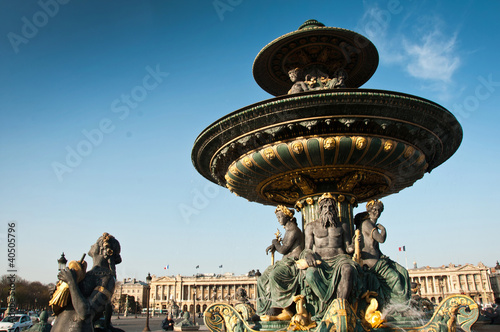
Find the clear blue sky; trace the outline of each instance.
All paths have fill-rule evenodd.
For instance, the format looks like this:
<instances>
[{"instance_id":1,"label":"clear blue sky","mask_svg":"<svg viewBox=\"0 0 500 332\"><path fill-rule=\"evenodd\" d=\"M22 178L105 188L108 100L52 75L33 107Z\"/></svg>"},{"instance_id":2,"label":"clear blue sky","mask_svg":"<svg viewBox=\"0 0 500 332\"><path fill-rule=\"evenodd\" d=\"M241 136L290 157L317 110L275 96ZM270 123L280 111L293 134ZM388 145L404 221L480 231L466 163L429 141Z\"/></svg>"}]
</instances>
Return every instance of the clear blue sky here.
<instances>
[{"instance_id":1,"label":"clear blue sky","mask_svg":"<svg viewBox=\"0 0 500 332\"><path fill-rule=\"evenodd\" d=\"M388 241L380 247L385 254L405 264L397 248L404 245L410 267L415 260L419 266L483 262L492 267L498 259L499 216L495 205L499 200L499 155L498 133L500 94L498 1L389 1L201 0L109 1L44 0L38 1L1 1L0 14L0 273L7 271L7 223L17 222L17 267L21 278L46 282L57 281L57 260L64 250L68 259L79 259L102 232L110 232L121 242L123 263L117 267L118 278L133 277L144 279L148 272L158 275L231 272L239 274L255 269L264 270L271 260L264 252L278 226L272 207L251 203L211 184L195 171L190 158L192 145L198 134L212 122L234 110L271 97L254 82L251 67L256 54L270 41L299 27L306 19L317 19L324 24L353 30L370 38L380 53L380 64L374 76L362 87L400 91L433 100L453 112L464 127L464 139L456 155L411 187L383 200L386 208L379 221L388 229Z\"/></svg>"}]
</instances>

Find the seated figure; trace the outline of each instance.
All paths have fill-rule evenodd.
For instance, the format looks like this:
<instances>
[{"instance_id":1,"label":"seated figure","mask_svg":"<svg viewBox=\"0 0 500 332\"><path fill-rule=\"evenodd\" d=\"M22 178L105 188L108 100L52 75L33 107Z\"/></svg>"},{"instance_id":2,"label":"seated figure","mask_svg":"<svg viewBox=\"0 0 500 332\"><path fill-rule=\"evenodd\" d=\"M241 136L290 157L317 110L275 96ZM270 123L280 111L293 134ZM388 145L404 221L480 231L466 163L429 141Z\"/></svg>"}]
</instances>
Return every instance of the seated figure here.
<instances>
[{"instance_id":1,"label":"seated figure","mask_svg":"<svg viewBox=\"0 0 500 332\"><path fill-rule=\"evenodd\" d=\"M301 256L306 262L305 278L303 282L302 294L306 297L307 302L306 306L308 311L313 315L313 320L317 321L322 318L331 302L336 299L353 303L359 296L362 289L360 276L360 266L352 260L350 254L354 251L349 234L349 226L339 220L338 214L333 197L330 193L326 193L318 200L320 215L318 219L306 225L305 230L305 249Z\"/></svg>"},{"instance_id":2,"label":"seated figure","mask_svg":"<svg viewBox=\"0 0 500 332\"><path fill-rule=\"evenodd\" d=\"M293 297L299 293L299 271L297 267L296 262L303 249L304 245L303 235L297 224L296 220L293 216L293 211L281 205L274 211L280 224L285 228L286 232L281 242L277 239L273 239L272 244L266 249L266 253L276 251L282 254L284 258L267 268L257 280L257 314L261 316L261 320L289 320L293 315L289 308L293 303ZM271 308L277 308L282 311L279 315L266 315Z\"/></svg>"},{"instance_id":3,"label":"seated figure","mask_svg":"<svg viewBox=\"0 0 500 332\"><path fill-rule=\"evenodd\" d=\"M393 302L404 303L409 301L411 293L410 282L408 271L403 267L386 256L380 251L379 244L385 242L387 235L385 227L377 222L384 208L383 203L378 200L372 200L366 204L367 211L356 215L355 220L356 227L361 230L362 237L361 254L362 265L367 269L366 278L367 284L367 288L371 291L378 293L377 299L381 309L389 302Z\"/></svg>"},{"instance_id":4,"label":"seated figure","mask_svg":"<svg viewBox=\"0 0 500 332\"><path fill-rule=\"evenodd\" d=\"M190 319L190 314L188 311L184 311L182 315L182 317L183 319L175 324L175 327L179 327L194 326L193 322Z\"/></svg>"}]
</instances>

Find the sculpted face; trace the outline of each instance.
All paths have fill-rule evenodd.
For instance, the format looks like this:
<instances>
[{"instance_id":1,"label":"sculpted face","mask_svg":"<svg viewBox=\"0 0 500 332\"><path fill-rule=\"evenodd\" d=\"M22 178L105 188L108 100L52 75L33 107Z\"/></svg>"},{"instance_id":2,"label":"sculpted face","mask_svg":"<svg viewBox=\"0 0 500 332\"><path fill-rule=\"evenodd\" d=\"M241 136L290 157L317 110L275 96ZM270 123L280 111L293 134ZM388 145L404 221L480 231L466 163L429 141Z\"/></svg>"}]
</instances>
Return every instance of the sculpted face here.
<instances>
[{"instance_id":1,"label":"sculpted face","mask_svg":"<svg viewBox=\"0 0 500 332\"><path fill-rule=\"evenodd\" d=\"M88 254L90 257L94 257L100 253L100 247L98 243L96 241L91 247L88 253Z\"/></svg>"},{"instance_id":2,"label":"sculpted face","mask_svg":"<svg viewBox=\"0 0 500 332\"><path fill-rule=\"evenodd\" d=\"M320 206L320 214L319 218L323 226L326 227L332 226L332 225L336 227L337 226L338 218L335 207L335 201L332 199L326 198L321 201Z\"/></svg>"},{"instance_id":3,"label":"sculpted face","mask_svg":"<svg viewBox=\"0 0 500 332\"><path fill-rule=\"evenodd\" d=\"M284 212L279 211L277 213L276 211L276 216L280 225L284 226L289 220L290 218L283 213Z\"/></svg>"},{"instance_id":4,"label":"sculpted face","mask_svg":"<svg viewBox=\"0 0 500 332\"><path fill-rule=\"evenodd\" d=\"M296 82L298 78L298 71L296 70L291 70L288 72L289 76L289 77L292 82Z\"/></svg>"},{"instance_id":5,"label":"sculpted face","mask_svg":"<svg viewBox=\"0 0 500 332\"><path fill-rule=\"evenodd\" d=\"M335 211L334 201L331 199L325 199L322 205L321 210L323 211L325 210L334 213Z\"/></svg>"},{"instance_id":6,"label":"sculpted face","mask_svg":"<svg viewBox=\"0 0 500 332\"><path fill-rule=\"evenodd\" d=\"M380 206L376 204L375 204L371 206L367 211L369 215L370 219L375 220L379 218L381 214L382 210Z\"/></svg>"}]
</instances>

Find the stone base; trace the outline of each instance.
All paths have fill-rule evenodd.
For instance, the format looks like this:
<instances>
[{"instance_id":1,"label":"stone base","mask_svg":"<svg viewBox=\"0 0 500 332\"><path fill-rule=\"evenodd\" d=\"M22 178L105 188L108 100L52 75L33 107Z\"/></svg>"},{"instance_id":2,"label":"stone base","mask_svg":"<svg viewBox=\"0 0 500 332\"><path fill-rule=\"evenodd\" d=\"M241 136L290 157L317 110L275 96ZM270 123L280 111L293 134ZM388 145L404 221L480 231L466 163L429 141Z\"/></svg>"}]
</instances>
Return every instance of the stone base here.
<instances>
[{"instance_id":1,"label":"stone base","mask_svg":"<svg viewBox=\"0 0 500 332\"><path fill-rule=\"evenodd\" d=\"M198 331L200 327L201 326L198 325L194 326L174 326L174 331Z\"/></svg>"}]
</instances>

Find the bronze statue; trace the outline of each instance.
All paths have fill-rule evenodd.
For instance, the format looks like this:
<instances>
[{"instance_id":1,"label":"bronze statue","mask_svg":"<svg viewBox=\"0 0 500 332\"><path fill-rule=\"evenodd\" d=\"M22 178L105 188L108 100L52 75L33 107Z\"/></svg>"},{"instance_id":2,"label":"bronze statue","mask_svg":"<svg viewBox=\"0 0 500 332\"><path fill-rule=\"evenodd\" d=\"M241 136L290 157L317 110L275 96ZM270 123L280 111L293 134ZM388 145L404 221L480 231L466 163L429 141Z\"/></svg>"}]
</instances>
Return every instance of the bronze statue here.
<instances>
[{"instance_id":1,"label":"bronze statue","mask_svg":"<svg viewBox=\"0 0 500 332\"><path fill-rule=\"evenodd\" d=\"M183 311L182 316L182 320L181 320L174 325L176 327L190 327L195 326L191 320L190 317L190 313L187 311Z\"/></svg>"},{"instance_id":2,"label":"bronze statue","mask_svg":"<svg viewBox=\"0 0 500 332\"><path fill-rule=\"evenodd\" d=\"M430 301L425 298L422 298L420 292L421 285L420 284L415 282L411 282L411 296L410 305L414 308L421 312L426 313L433 312L434 310L434 304Z\"/></svg>"},{"instance_id":3,"label":"bronze statue","mask_svg":"<svg viewBox=\"0 0 500 332\"><path fill-rule=\"evenodd\" d=\"M74 270L67 268L59 272L58 279L68 285L71 301L58 313L52 331L55 332L88 332L94 331L93 324L103 313L109 303L114 290L116 277L115 265L121 263L120 248L119 242L112 236L105 232L91 247L88 255L93 258L93 268L86 273L80 282L77 281L77 274Z\"/></svg>"},{"instance_id":4,"label":"bronze statue","mask_svg":"<svg viewBox=\"0 0 500 332\"><path fill-rule=\"evenodd\" d=\"M367 286L369 290L374 291L378 293L378 301L381 308L390 301L402 303L409 301L411 292L408 273L406 269L382 254L378 244L386 242L387 234L385 227L377 222L384 208L383 203L378 200L372 200L366 204L367 211L356 215L355 220L356 227L360 230L362 235L361 256L362 264L367 268Z\"/></svg>"},{"instance_id":5,"label":"bronze statue","mask_svg":"<svg viewBox=\"0 0 500 332\"><path fill-rule=\"evenodd\" d=\"M295 68L290 70L289 70L288 74L290 78L290 80L294 83L288 92L288 94L292 94L311 90L309 86L304 82L304 79L302 71L300 68Z\"/></svg>"},{"instance_id":6,"label":"bronze statue","mask_svg":"<svg viewBox=\"0 0 500 332\"><path fill-rule=\"evenodd\" d=\"M293 304L293 297L299 290L299 272L296 263L304 247L304 240L302 232L298 227L296 220L293 216L294 212L284 206L280 205L275 211L278 221L285 229L285 234L281 242L274 238L272 244L266 249L266 253L276 251L282 254L283 258L275 264L268 267L257 280L257 314L261 316L261 320L290 320L293 314L288 307ZM283 311L277 315L266 315L271 308L277 308Z\"/></svg>"},{"instance_id":7,"label":"bronze statue","mask_svg":"<svg viewBox=\"0 0 500 332\"><path fill-rule=\"evenodd\" d=\"M52 327L48 322L48 315L47 311L42 311L40 314L39 318L39 322L33 325L28 331L33 332L50 332Z\"/></svg>"},{"instance_id":8,"label":"bronze statue","mask_svg":"<svg viewBox=\"0 0 500 332\"><path fill-rule=\"evenodd\" d=\"M321 196L318 202L320 209L320 215L318 219L306 225L305 232L305 250L301 256L305 259L308 267L305 274L305 281L309 289L305 291L308 304L314 307L313 316L320 319L333 299L349 300L351 304L356 294L351 294L354 286L359 283L359 265L354 262L349 254L353 253L354 249L349 234L349 226L339 220L335 201L330 193ZM308 307L310 313L312 308Z\"/></svg>"},{"instance_id":9,"label":"bronze statue","mask_svg":"<svg viewBox=\"0 0 500 332\"><path fill-rule=\"evenodd\" d=\"M312 66L304 69L298 68L294 68L288 71L288 74L293 84L287 94L292 94L312 90L333 89L346 87L345 82L347 78L347 73L343 68L337 69L334 73L332 78L322 70L316 66Z\"/></svg>"}]
</instances>

